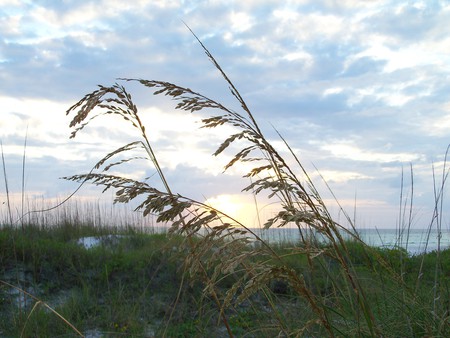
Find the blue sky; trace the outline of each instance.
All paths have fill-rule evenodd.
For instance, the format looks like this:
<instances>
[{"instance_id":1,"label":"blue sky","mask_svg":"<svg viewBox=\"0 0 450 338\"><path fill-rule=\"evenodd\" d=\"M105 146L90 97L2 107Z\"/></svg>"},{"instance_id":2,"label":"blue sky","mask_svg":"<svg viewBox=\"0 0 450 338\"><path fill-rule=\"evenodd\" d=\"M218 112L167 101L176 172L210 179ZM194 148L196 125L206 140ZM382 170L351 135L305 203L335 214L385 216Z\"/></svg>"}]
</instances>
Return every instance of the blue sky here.
<instances>
[{"instance_id":1,"label":"blue sky","mask_svg":"<svg viewBox=\"0 0 450 338\"><path fill-rule=\"evenodd\" d=\"M414 168L414 227L428 226L433 204L433 166L440 177L446 148L450 141L450 1L444 1L217 1L26 1L2 0L0 11L0 136L7 166L9 187L14 194L21 192L21 172L24 139L27 134L26 189L28 197L63 198L77 186L58 178L88 171L106 153L135 139L137 135L119 120L104 119L88 127L75 139L70 140L69 117L65 117L65 110L99 85L111 85L120 77L164 80L194 89L238 109L224 82L183 22L187 23L209 49L235 84L258 120L264 133L283 154L288 154L273 129L272 125L284 136L314 179L326 199L331 198L314 168L320 171L343 206L352 214L356 199L357 224L361 227L395 227L398 217L402 168L405 172L404 194L410 194L409 166ZM222 175L222 168L233 153L217 158L210 155L231 130L199 130L201 116L174 110L174 103L166 98L153 96L146 88L126 84L144 118L150 138L174 191L200 199L208 199L243 217L253 210L251 196L243 196L239 191L249 182L239 179L242 172L239 168ZM147 163L137 162L121 169L132 178L143 178L155 172ZM77 194L81 198L98 198L99 191L86 186ZM272 212L266 201L259 201L263 216ZM5 199L3 178L0 197ZM253 223L253 215L245 222Z\"/></svg>"}]
</instances>

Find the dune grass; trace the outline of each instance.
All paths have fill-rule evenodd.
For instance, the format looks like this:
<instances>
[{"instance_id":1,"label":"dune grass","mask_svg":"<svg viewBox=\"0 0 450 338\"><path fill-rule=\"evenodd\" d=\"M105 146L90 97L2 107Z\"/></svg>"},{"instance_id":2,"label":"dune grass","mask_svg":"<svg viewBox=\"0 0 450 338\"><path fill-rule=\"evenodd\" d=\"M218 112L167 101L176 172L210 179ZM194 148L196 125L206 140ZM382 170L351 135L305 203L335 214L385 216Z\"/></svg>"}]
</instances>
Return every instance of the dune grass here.
<instances>
[{"instance_id":1,"label":"dune grass","mask_svg":"<svg viewBox=\"0 0 450 338\"><path fill-rule=\"evenodd\" d=\"M233 335L226 311L252 299L256 294L264 296L274 320L272 335L318 335L382 336L394 331L415 335L416 326L424 327L425 332L439 335L448 330L448 313L443 303L426 316L417 317L416 313L418 298L416 291L405 284L405 271L394 269L390 257L367 248L360 240L351 219L347 217L350 227L344 227L335 222L301 162L285 140L280 136L291 156L288 162L264 136L254 116L237 89L205 46L197 39L209 59L222 76L241 109L239 113L216 101L188 88L162 81L135 79L121 79L137 82L153 90L156 95L164 94L176 102L176 109L194 113L205 110L216 114L202 118L203 128L232 127L237 131L222 142L213 154L217 156L236 144L238 140L246 143L225 167L225 171L241 161L255 165L243 178L252 178L252 183L242 190L265 195L281 205L278 215L265 221L264 228L296 225L301 239L299 244L291 253L307 263L307 269L301 272L292 269L285 261L290 254L282 255L245 225L225 214L199 201L173 193L156 158L140 119L137 107L124 86L117 84L110 87L100 86L98 90L87 95L67 111L73 118L70 126L74 128L71 137L75 137L91 120L100 114L119 115L137 129L142 139L128 144L106 155L96 166L101 172L73 176L68 179L82 182L86 181L116 189L116 201L125 203L144 195L144 200L138 207L144 214L157 213L158 221L171 223L171 232L185 236L190 250L185 259L190 278L197 278L204 286L204 295L213 298L229 335ZM164 185L163 191L144 183L106 174L109 168L123 161L106 165L115 155L142 147L155 167ZM292 326L272 300L273 296L268 286L275 281L286 285L302 304L300 312L304 318ZM358 245L359 255L372 258L368 266L378 273L383 293L373 298L353 259L351 248L341 235L346 231ZM221 281L233 277L234 281L224 293L217 288ZM389 312L402 313L400 322L389 320ZM320 242L308 233L319 233L326 243ZM326 281L325 290L317 287L317 280ZM439 283L435 280L434 288L440 298L442 290L437 290ZM254 239L259 245L248 247L249 239ZM424 324L415 325L424 318L428 319ZM378 302L384 306L375 306L373 302ZM400 289L398 297L392 295Z\"/></svg>"},{"instance_id":2,"label":"dune grass","mask_svg":"<svg viewBox=\"0 0 450 338\"><path fill-rule=\"evenodd\" d=\"M202 42L198 41L208 57L225 81L240 108L239 112L188 88L163 81L136 79L120 79L122 84L103 86L83 98L69 109L67 114L71 116L72 137L76 137L92 120L103 115L118 116L137 130L138 139L112 151L99 161L89 173L67 177L68 180L93 183L115 191L115 203L139 202L136 210L145 215L156 215L158 222L168 224L171 236L166 241L176 241L177 259L155 253L154 237L126 237L144 245L130 249L127 239L112 251L104 247L89 252L70 242L44 239L29 243L36 251L28 252L20 236L15 238L12 252L22 252L23 262L32 267L33 279L40 278L42 269L48 268L47 259L57 259L50 266L60 269L45 274L63 275L63 284L77 286L70 299L58 312L70 323L79 323L85 331L90 325L114 332L146 336L141 321L155 320L145 316L167 302L155 298L148 303L140 301L152 291L164 296L164 287L178 286L173 301L162 317L167 324L159 327L156 336L212 336L226 336L268 337L281 336L346 336L350 337L449 336L448 276L444 273L445 252L411 258L405 251L371 248L361 241L350 216L346 228L334 220L300 160L283 137L279 135L290 155L286 160L266 138L240 93ZM217 156L239 144L245 144L225 167L225 171L239 163L254 165L243 178L252 180L242 191L265 196L282 207L274 217L264 221L264 228L295 226L300 238L298 243L280 246L269 243L244 224L209 205L173 191L158 161L136 106L124 85L131 80L176 101L176 109L199 114L206 110L212 115L202 118L203 128L233 127L235 131L212 153ZM142 156L122 157L128 153L141 151L158 173L163 189L150 185L146 182L109 174L111 167L122 165ZM49 331L68 324L59 317L41 321L39 316L49 316L40 306L24 319L20 317L19 326L31 332ZM44 281L45 288L52 289L54 281ZM434 263L432 279L426 267ZM134 308L122 310L123 303ZM20 255L16 254L15 261L21 262Z\"/></svg>"},{"instance_id":3,"label":"dune grass","mask_svg":"<svg viewBox=\"0 0 450 338\"><path fill-rule=\"evenodd\" d=\"M16 336L19 332L26 337L46 337L77 333L67 323L86 332L90 329L114 333L138 333L143 335L143 329L158 329L148 323L156 318L162 322L170 305L179 289L180 279L181 259L176 257L173 248L180 248L181 240L174 237L168 238L166 234L153 234L134 229L102 228L66 222L60 226L45 227L32 225L25 226L24 232L16 227L5 226L0 230L1 264L2 285L1 289L2 303L0 311L1 320L0 331L3 336ZM104 239L102 244L88 249L77 243L77 239L91 236ZM20 290L15 290L12 285L17 286ZM21 297L17 296L22 292L26 293Z\"/></svg>"},{"instance_id":4,"label":"dune grass","mask_svg":"<svg viewBox=\"0 0 450 338\"><path fill-rule=\"evenodd\" d=\"M0 332L2 336L76 336L94 334L110 336L159 337L184 337L227 336L228 332L222 327L214 298L204 291L204 282L192 278L189 274L189 264L186 259L192 256L192 247L183 236L149 233L139 229L97 227L66 222L59 226L26 225L23 232L19 227L3 226L0 232L0 276L1 317ZM352 317L354 304L348 302L350 291L338 262L327 254L321 259L314 258L311 263L301 243L271 243L275 257L253 255L244 262L249 266L268 265L275 273L243 300L230 300L231 305L223 309L233 336L272 337L279 333L279 324L292 335L328 336L328 332L309 305L308 301L283 274L288 270L302 277L305 286L314 297L322 300L330 311L328 319L338 326L336 335L350 337L360 335L354 328L356 323ZM446 324L433 315L434 299L436 251L420 255L410 255L403 250L368 247L361 242L349 240L345 242L348 255L346 264L351 267L378 323L378 330L388 337L405 336L445 336L447 332ZM221 274L214 285L217 296L227 297L229 290L242 283L247 273L245 268L237 266L233 273ZM77 239L88 236L105 239L97 247L86 248L77 243ZM450 249L440 252L443 272L450 270ZM447 296L448 276L441 279L441 292ZM419 288L415 289L421 264L424 272ZM213 275L220 264L207 265L207 272ZM195 237L194 244L201 247L203 238ZM208 255L214 255L218 249L212 245ZM247 244L246 250L254 251L254 244ZM321 246L322 253L328 251L330 246ZM397 279L403 270L402 280Z\"/></svg>"}]
</instances>

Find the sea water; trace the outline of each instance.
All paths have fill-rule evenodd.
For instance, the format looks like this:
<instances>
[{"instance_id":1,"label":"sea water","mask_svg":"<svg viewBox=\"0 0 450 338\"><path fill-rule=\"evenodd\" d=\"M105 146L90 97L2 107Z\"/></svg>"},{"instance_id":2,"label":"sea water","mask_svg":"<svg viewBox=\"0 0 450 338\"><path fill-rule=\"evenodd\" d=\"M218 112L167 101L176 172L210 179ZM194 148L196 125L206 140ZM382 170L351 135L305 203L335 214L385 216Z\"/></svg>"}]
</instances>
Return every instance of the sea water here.
<instances>
[{"instance_id":1,"label":"sea water","mask_svg":"<svg viewBox=\"0 0 450 338\"><path fill-rule=\"evenodd\" d=\"M405 248L410 254L418 254L426 252L430 252L436 250L443 250L450 247L450 230L424 229L410 229L408 232L407 229L402 230L394 229L365 229L358 231L362 239L368 244L373 246L390 248L397 247Z\"/></svg>"},{"instance_id":2,"label":"sea water","mask_svg":"<svg viewBox=\"0 0 450 338\"><path fill-rule=\"evenodd\" d=\"M396 248L400 247L406 249L411 255L415 255L436 250L444 250L450 248L450 229L446 228L439 231L435 228L429 229L384 229L365 228L361 229L355 229L359 236L365 243L371 246L383 248ZM254 228L250 228L251 231L263 240L272 243L297 243L300 239L300 231L296 228L278 228L274 227L269 229ZM317 236L320 241L322 235L315 233L311 230L303 230L303 235L308 236ZM156 233L166 232L168 227L152 227L152 231ZM349 234L342 233L343 238L350 238Z\"/></svg>"},{"instance_id":3,"label":"sea water","mask_svg":"<svg viewBox=\"0 0 450 338\"><path fill-rule=\"evenodd\" d=\"M400 247L406 249L409 253L414 255L426 252L430 252L436 250L442 250L450 248L450 230L447 229L439 231L435 229L356 229L357 232L362 240L367 244L371 246L386 248L393 248ZM258 236L267 241L272 242L290 242L294 243L300 240L300 234L298 229L290 228L272 228L267 230L257 229L253 229ZM343 237L350 237L343 232ZM312 235L311 230L305 234Z\"/></svg>"}]
</instances>

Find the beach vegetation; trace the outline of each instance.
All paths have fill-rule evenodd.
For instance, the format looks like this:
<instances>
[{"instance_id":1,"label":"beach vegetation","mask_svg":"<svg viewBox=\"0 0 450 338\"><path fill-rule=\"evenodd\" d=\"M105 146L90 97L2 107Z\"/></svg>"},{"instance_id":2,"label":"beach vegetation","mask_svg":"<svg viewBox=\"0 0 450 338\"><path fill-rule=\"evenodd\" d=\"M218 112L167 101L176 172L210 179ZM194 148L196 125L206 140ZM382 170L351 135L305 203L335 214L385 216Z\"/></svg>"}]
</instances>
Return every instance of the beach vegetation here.
<instances>
[{"instance_id":1,"label":"beach vegetation","mask_svg":"<svg viewBox=\"0 0 450 338\"><path fill-rule=\"evenodd\" d=\"M110 86L100 86L68 109L73 139L94 119L118 117L137 131L136 139L108 153L87 173L65 177L81 184L90 183L114 192L115 203L136 203L136 211L147 217L154 215L156 222L167 226L167 234L150 234L143 230L95 227L69 222L50 227L27 224L17 227L6 222L0 231L2 272L2 315L6 324L1 329L3 334L30 336L85 335L88 330L98 330L106 335L188 337L221 336L270 337L331 336L347 337L449 336L448 254L445 250L411 257L403 248L377 248L367 245L359 236L356 225L343 209L347 224L341 224L334 219L302 162L286 140L275 130L288 154L287 158L267 139L241 94L208 49L197 39L205 53L225 82L240 110L235 110L194 90L165 81L137 79L122 79ZM263 222L264 229L292 227L298 231L299 241L273 245L252 228L211 205L174 191L149 139L139 111L126 87L129 82L140 84L156 95L165 95L174 101L176 109L200 115L203 129L230 127L233 131L213 152L214 157L228 151L235 151L224 171L241 163L251 167L243 176L246 184L241 191L265 198L279 206L278 213ZM145 157L160 179L159 185L109 173L111 169ZM75 241L86 236L114 238L93 248L86 248ZM11 290L16 290L26 298L18 310ZM12 273L16 279L7 278Z\"/></svg>"}]
</instances>

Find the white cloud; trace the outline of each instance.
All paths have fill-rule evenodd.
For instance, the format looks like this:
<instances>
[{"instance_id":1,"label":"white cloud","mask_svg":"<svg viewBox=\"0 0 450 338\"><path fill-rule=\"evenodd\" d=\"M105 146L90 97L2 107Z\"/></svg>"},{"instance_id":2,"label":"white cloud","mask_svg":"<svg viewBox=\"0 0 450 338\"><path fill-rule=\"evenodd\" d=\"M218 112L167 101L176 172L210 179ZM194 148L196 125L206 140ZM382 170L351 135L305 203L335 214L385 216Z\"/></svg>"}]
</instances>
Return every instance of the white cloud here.
<instances>
[{"instance_id":1,"label":"white cloud","mask_svg":"<svg viewBox=\"0 0 450 338\"><path fill-rule=\"evenodd\" d=\"M344 18L335 15L316 13L302 14L301 11L293 11L289 9L277 9L273 11L273 18L277 21L276 25L277 27L275 31L278 36L292 39L292 41L311 41L314 39L320 39L320 40L333 38L338 36L342 39L343 36L348 34L351 28L348 22L344 23Z\"/></svg>"},{"instance_id":2,"label":"white cloud","mask_svg":"<svg viewBox=\"0 0 450 338\"><path fill-rule=\"evenodd\" d=\"M71 147L67 144L62 145L58 144L48 146L42 145L35 146L27 144L26 148L24 148L25 135L24 135L22 144L18 145L14 144L12 145L8 144L4 144L3 148L5 155L21 155L25 152L27 160L32 160L44 158L52 158L63 161L85 161L87 158L83 152L83 146L78 146L77 148ZM106 155L99 151L95 153L91 151L89 155L93 156L97 155L99 161L102 156Z\"/></svg>"},{"instance_id":3,"label":"white cloud","mask_svg":"<svg viewBox=\"0 0 450 338\"><path fill-rule=\"evenodd\" d=\"M303 61L307 67L309 67L313 65L314 61L314 56L309 53L300 50L300 51L289 52L282 57L282 59L289 61Z\"/></svg>"},{"instance_id":4,"label":"white cloud","mask_svg":"<svg viewBox=\"0 0 450 338\"><path fill-rule=\"evenodd\" d=\"M240 33L249 30L253 25L253 19L251 16L244 12L233 12L230 14L231 26L232 30Z\"/></svg>"},{"instance_id":5,"label":"white cloud","mask_svg":"<svg viewBox=\"0 0 450 338\"><path fill-rule=\"evenodd\" d=\"M443 112L440 116L434 116L431 118L423 118L420 122L420 129L422 133L435 137L449 136L450 132L450 103L446 103L438 107L435 108Z\"/></svg>"},{"instance_id":6,"label":"white cloud","mask_svg":"<svg viewBox=\"0 0 450 338\"><path fill-rule=\"evenodd\" d=\"M11 35L16 35L20 34L21 30L21 21L22 15L16 14L17 15L12 15L8 17L0 17L0 31L3 32L3 33L5 37Z\"/></svg>"},{"instance_id":7,"label":"white cloud","mask_svg":"<svg viewBox=\"0 0 450 338\"><path fill-rule=\"evenodd\" d=\"M321 149L329 152L334 156L338 158L348 159L356 161L377 162L381 163L398 162L410 162L419 160L423 158L422 154L410 153L398 153L380 152L368 150L364 150L355 145L351 142L336 142L332 144L322 144Z\"/></svg>"},{"instance_id":8,"label":"white cloud","mask_svg":"<svg viewBox=\"0 0 450 338\"><path fill-rule=\"evenodd\" d=\"M383 83L381 78L379 78L366 85L362 84L359 88L348 88L352 91L352 95L349 96L347 100L347 105L351 107L362 102L365 99L370 99L383 102L386 106L393 107L401 107L412 101L427 97L431 95L434 84L435 86L434 79L425 77L422 72L420 72L414 76L408 76L406 79L404 72L398 79L394 77ZM420 92L409 92L409 88L421 88Z\"/></svg>"},{"instance_id":9,"label":"white cloud","mask_svg":"<svg viewBox=\"0 0 450 338\"><path fill-rule=\"evenodd\" d=\"M399 69L412 68L427 65L435 65L440 67L444 66L448 68L450 66L450 62L445 51L450 42L448 38L439 39L438 41L416 41L412 43L400 41L396 41L395 38L377 33L371 33L365 39L363 43L367 46L364 51L351 56L347 62L352 62L363 57L368 57L377 60L383 60L387 62L384 68L384 72L391 73Z\"/></svg>"},{"instance_id":10,"label":"white cloud","mask_svg":"<svg viewBox=\"0 0 450 338\"><path fill-rule=\"evenodd\" d=\"M285 9L275 9L272 14L275 18L281 21L281 23L287 23L291 21L296 21L299 17L299 13L288 8L283 8Z\"/></svg>"},{"instance_id":11,"label":"white cloud","mask_svg":"<svg viewBox=\"0 0 450 338\"><path fill-rule=\"evenodd\" d=\"M0 104L2 108L2 113L5 118L0 121L0 126L4 137L12 135L24 135L28 127L28 134L47 142L55 142L56 138L62 136L67 129L67 120L65 116L65 112L70 105L69 103L60 103L46 99L11 98L13 97L0 96Z\"/></svg>"},{"instance_id":12,"label":"white cloud","mask_svg":"<svg viewBox=\"0 0 450 338\"><path fill-rule=\"evenodd\" d=\"M310 175L313 176L311 177L317 176L320 174L325 181L325 182L342 183L346 183L350 181L356 180L369 179L373 179L374 177L353 171L349 171L327 170L320 170L319 173Z\"/></svg>"},{"instance_id":13,"label":"white cloud","mask_svg":"<svg viewBox=\"0 0 450 338\"><path fill-rule=\"evenodd\" d=\"M341 93L344 89L341 87L330 87L332 88L327 88L322 94L322 96L326 97L327 96L335 94L337 94Z\"/></svg>"}]
</instances>

